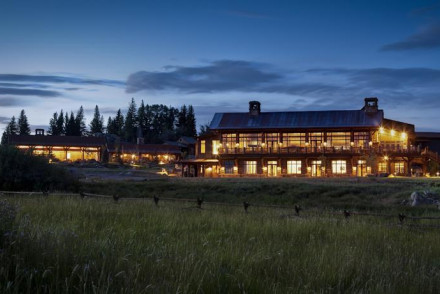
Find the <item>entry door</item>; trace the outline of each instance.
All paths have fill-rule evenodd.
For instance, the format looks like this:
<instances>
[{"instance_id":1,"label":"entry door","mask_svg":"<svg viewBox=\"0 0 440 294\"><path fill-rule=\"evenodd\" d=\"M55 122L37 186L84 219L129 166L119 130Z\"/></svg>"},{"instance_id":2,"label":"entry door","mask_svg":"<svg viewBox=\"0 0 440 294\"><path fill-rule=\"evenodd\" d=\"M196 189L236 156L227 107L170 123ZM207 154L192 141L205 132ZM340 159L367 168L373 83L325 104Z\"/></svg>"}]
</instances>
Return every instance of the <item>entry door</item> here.
<instances>
[{"instance_id":1,"label":"entry door","mask_svg":"<svg viewBox=\"0 0 440 294\"><path fill-rule=\"evenodd\" d=\"M322 172L321 169L321 161L312 161L312 177L320 177Z\"/></svg>"},{"instance_id":2,"label":"entry door","mask_svg":"<svg viewBox=\"0 0 440 294\"><path fill-rule=\"evenodd\" d=\"M277 161L268 161L268 176L271 177L276 177L277 175Z\"/></svg>"},{"instance_id":3,"label":"entry door","mask_svg":"<svg viewBox=\"0 0 440 294\"><path fill-rule=\"evenodd\" d=\"M357 176L361 177L366 176L367 172L366 161L362 160L360 160L358 161L357 170Z\"/></svg>"}]
</instances>

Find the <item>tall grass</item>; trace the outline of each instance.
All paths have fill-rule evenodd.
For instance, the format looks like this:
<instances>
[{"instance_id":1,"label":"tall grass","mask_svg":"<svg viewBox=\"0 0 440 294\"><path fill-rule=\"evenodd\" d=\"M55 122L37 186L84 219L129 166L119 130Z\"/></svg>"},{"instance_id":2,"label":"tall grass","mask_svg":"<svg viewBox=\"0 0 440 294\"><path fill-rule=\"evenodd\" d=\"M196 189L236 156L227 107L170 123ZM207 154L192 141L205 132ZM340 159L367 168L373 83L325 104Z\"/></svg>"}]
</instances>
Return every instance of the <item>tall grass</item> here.
<instances>
[{"instance_id":1,"label":"tall grass","mask_svg":"<svg viewBox=\"0 0 440 294\"><path fill-rule=\"evenodd\" d=\"M438 229L421 229L398 225L397 220L383 220L353 217L347 221L341 217L293 217L291 211L274 210L252 207L249 213L244 213L243 209L209 205L202 209L194 208L193 204L161 202L157 208L151 201L123 201L119 203L98 199L65 198L51 196L47 198L8 198L9 202L19 207L15 230L11 231L0 252L0 293L79 293L167 293L227 293L370 292L435 293L440 291L440 235Z\"/></svg>"}]
</instances>

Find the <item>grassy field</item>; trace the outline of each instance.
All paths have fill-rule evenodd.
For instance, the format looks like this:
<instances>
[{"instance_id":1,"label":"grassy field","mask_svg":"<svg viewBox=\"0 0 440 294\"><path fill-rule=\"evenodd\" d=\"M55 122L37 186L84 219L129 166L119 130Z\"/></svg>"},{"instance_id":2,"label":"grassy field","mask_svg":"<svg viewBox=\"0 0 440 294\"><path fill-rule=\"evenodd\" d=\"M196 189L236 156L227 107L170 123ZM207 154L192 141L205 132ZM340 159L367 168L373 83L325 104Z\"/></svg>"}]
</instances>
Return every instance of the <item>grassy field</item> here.
<instances>
[{"instance_id":1,"label":"grassy field","mask_svg":"<svg viewBox=\"0 0 440 294\"><path fill-rule=\"evenodd\" d=\"M440 194L440 179L400 178L323 178L319 179L301 178L228 178L220 179L198 178L172 178L162 177L161 179L133 182L98 181L83 183L83 191L92 193L112 195L116 194L122 197L152 197L156 195L160 197L179 198L203 198L207 201L241 204L244 200L254 204L291 205L299 204L306 208L333 209L378 210L387 210L391 208L402 209L401 202L409 199L412 191L423 191L427 190Z\"/></svg>"},{"instance_id":2,"label":"grassy field","mask_svg":"<svg viewBox=\"0 0 440 294\"><path fill-rule=\"evenodd\" d=\"M328 214L308 214L307 208L299 218L290 210L251 207L248 214L242 208L208 204L198 210L193 203L160 201L158 208L149 200L127 200L116 203L112 200L58 196L53 194L48 197L2 197L2 214L0 262L0 293L277 293L336 293L340 292L397 293L439 293L440 286L440 229L429 225L440 224L434 221L407 221L402 226L397 219L353 216L346 220L343 216ZM437 181L414 181L408 180L386 181L365 179L359 182L351 179L331 181L288 180L219 180L187 181L164 180L139 183L95 183L83 188L89 192L116 192L124 196L150 196L157 193L162 196L187 198L202 196L206 199L239 204L244 199L257 203L301 204L315 209L326 208L333 211L343 207L383 210L388 206L392 212L403 209L396 204L416 189L438 189ZM407 207L407 214L426 215L439 215L437 210L426 208L413 210ZM7 203L17 208L17 216L11 210Z\"/></svg>"}]
</instances>

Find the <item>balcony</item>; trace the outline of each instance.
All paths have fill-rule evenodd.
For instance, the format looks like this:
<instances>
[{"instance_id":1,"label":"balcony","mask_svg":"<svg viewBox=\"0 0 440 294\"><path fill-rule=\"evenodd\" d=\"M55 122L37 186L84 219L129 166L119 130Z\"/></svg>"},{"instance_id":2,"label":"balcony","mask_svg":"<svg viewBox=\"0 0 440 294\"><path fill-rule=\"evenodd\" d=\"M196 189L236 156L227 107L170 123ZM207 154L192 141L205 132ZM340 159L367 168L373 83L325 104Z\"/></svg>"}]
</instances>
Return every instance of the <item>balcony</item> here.
<instances>
[{"instance_id":1,"label":"balcony","mask_svg":"<svg viewBox=\"0 0 440 294\"><path fill-rule=\"evenodd\" d=\"M422 151L415 147L409 148L401 148L395 147L393 148L381 146L361 147L276 147L278 148L256 146L254 147L250 147L242 148L238 147L230 148L219 148L219 155L254 155L258 154L267 155L311 154L311 155L316 154L322 155L323 154L333 154L360 155L372 152L378 154L403 155L401 156L410 155L421 155Z\"/></svg>"}]
</instances>

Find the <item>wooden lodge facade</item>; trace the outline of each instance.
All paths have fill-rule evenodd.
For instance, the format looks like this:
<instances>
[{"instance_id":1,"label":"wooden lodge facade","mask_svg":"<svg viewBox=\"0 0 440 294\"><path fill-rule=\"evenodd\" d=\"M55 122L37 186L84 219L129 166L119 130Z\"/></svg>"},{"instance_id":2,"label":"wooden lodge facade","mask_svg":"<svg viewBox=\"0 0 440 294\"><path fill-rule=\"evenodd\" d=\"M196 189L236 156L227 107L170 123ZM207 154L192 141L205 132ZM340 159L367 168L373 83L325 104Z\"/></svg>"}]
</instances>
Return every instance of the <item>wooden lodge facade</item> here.
<instances>
[{"instance_id":1,"label":"wooden lodge facade","mask_svg":"<svg viewBox=\"0 0 440 294\"><path fill-rule=\"evenodd\" d=\"M13 145L22 150L31 150L33 154L37 155L46 156L52 160L73 162L78 161L103 161L116 162L128 164L143 164L147 162L156 161L162 164L178 161L181 157L182 149L179 145L163 144L143 144L140 140L139 144L121 142L117 139L104 136L96 137L64 136L44 136L44 130L36 130L36 135L12 135L8 137L8 144Z\"/></svg>"},{"instance_id":2,"label":"wooden lodge facade","mask_svg":"<svg viewBox=\"0 0 440 294\"><path fill-rule=\"evenodd\" d=\"M312 177L335 176L349 176L384 175L391 174L403 176L418 174L425 174L428 160L438 160L437 154L428 151L417 144L414 125L384 118L384 111L378 108L378 98L365 98L364 108L357 110L333 111L275 112L261 112L261 104L257 101L250 101L248 113L215 113L210 126L210 133L198 138L196 150L196 159L182 161L184 176L262 176L269 177L302 176Z\"/></svg>"}]
</instances>

